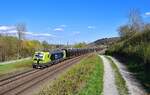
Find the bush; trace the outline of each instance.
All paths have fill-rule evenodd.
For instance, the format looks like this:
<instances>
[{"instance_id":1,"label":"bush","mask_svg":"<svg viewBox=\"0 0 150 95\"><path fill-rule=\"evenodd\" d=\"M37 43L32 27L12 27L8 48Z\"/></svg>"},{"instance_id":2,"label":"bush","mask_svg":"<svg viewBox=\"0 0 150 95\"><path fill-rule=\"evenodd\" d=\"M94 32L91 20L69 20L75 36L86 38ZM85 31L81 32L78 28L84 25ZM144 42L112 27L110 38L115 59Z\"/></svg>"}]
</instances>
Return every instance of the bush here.
<instances>
[{"instance_id":1,"label":"bush","mask_svg":"<svg viewBox=\"0 0 150 95\"><path fill-rule=\"evenodd\" d=\"M124 58L127 62L127 64L126 64L129 70L135 73L137 73L137 77L142 83L146 88L150 88L150 82L149 84L150 78L150 48L150 30L148 30L141 32L137 33L133 36L132 37L114 45L110 48L107 50L106 54L113 55L121 56L124 57Z\"/></svg>"}]
</instances>

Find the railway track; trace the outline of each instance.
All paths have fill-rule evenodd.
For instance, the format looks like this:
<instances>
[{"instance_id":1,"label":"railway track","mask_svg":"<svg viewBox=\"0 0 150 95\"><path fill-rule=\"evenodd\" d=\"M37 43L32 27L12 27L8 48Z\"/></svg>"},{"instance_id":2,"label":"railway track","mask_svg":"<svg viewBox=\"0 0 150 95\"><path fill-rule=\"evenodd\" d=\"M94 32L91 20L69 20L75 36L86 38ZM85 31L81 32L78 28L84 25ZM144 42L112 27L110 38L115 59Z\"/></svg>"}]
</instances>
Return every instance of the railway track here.
<instances>
[{"instance_id":1,"label":"railway track","mask_svg":"<svg viewBox=\"0 0 150 95\"><path fill-rule=\"evenodd\" d=\"M40 70L39 69L35 69L25 72L21 74L15 75L2 80L0 80L0 95L18 95L22 93L24 91L28 89L38 83L52 76L56 73L59 72L64 69L79 61L79 60L85 56L86 55L82 56L81 56L67 60L55 65L51 66L51 67Z\"/></svg>"},{"instance_id":2,"label":"railway track","mask_svg":"<svg viewBox=\"0 0 150 95\"><path fill-rule=\"evenodd\" d=\"M22 72L18 74L16 74L6 78L0 80L0 86L6 85L7 84L13 81L21 78L25 76L27 76L31 74L36 72L37 71L39 70L37 69L32 69L30 70L29 70Z\"/></svg>"},{"instance_id":3,"label":"railway track","mask_svg":"<svg viewBox=\"0 0 150 95\"><path fill-rule=\"evenodd\" d=\"M8 76L4 78L0 79L0 86L5 85L8 83L21 78L23 77L31 74L42 70L43 69L29 69L31 70L27 70L23 72L16 74Z\"/></svg>"}]
</instances>

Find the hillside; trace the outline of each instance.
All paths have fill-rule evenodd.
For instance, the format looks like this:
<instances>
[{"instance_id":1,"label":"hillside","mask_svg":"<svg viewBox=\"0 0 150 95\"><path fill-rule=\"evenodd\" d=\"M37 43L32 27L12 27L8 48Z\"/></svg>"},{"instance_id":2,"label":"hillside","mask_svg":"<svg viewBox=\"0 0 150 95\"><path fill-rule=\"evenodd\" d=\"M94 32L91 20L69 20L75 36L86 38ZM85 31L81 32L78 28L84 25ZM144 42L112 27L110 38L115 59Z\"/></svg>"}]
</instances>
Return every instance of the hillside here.
<instances>
[{"instance_id":1,"label":"hillside","mask_svg":"<svg viewBox=\"0 0 150 95\"><path fill-rule=\"evenodd\" d=\"M116 42L121 38L117 37L113 37L111 38L105 38L99 39L89 44L90 46L94 46L105 45L110 45Z\"/></svg>"}]
</instances>

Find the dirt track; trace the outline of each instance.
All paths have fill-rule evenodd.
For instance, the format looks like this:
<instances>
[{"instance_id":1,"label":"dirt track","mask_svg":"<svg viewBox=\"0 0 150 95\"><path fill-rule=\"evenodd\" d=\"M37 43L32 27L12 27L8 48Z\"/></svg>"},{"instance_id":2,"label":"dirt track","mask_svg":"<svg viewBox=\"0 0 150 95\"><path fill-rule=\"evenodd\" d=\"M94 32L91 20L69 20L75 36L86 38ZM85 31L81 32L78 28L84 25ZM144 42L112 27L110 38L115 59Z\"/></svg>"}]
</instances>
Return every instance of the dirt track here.
<instances>
[{"instance_id":1,"label":"dirt track","mask_svg":"<svg viewBox=\"0 0 150 95\"><path fill-rule=\"evenodd\" d=\"M13 77L9 79L9 78L5 80L1 81L0 82L0 95L27 95L32 94L36 91L33 89L37 89L38 86L39 88L44 81L54 79L59 73L64 71L66 69L72 65L76 63L82 58L85 56L80 56L82 57L78 57L71 59L67 60L58 64L52 66L48 68L41 70L34 70L30 72ZM35 73L32 73L33 72Z\"/></svg>"},{"instance_id":2,"label":"dirt track","mask_svg":"<svg viewBox=\"0 0 150 95\"><path fill-rule=\"evenodd\" d=\"M102 58L104 66L104 84L103 95L119 95L118 92L118 91L115 84L115 79L113 70L108 59L106 58L104 57L106 56L101 55L100 57Z\"/></svg>"},{"instance_id":3,"label":"dirt track","mask_svg":"<svg viewBox=\"0 0 150 95\"><path fill-rule=\"evenodd\" d=\"M120 72L125 80L129 90L129 93L132 95L150 95L147 93L146 92L139 82L137 79L136 81L136 79L132 74L132 73L128 71L126 67L116 59L113 57L108 56L114 61L114 62L117 66L119 68Z\"/></svg>"},{"instance_id":4,"label":"dirt track","mask_svg":"<svg viewBox=\"0 0 150 95\"><path fill-rule=\"evenodd\" d=\"M112 57L108 56L109 57L110 57L117 66L122 76L126 82L129 92L129 95L149 95L149 94L145 92L145 91L140 84L135 78L136 77L132 76L132 73L127 70L125 66L116 59ZM110 65L110 59L109 61L106 57L105 59L105 55L100 55L101 59L102 58L104 65L104 84L103 95L119 95L117 90L116 87L114 78L115 80L114 75L112 69L112 67Z\"/></svg>"}]
</instances>

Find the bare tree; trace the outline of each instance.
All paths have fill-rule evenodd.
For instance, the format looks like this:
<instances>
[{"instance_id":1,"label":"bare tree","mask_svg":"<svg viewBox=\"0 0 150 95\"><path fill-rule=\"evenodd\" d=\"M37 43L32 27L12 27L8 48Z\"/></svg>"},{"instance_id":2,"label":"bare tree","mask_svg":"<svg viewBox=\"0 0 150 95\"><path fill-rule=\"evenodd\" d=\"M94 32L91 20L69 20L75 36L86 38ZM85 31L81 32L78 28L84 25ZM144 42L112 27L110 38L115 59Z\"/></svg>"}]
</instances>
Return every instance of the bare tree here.
<instances>
[{"instance_id":1,"label":"bare tree","mask_svg":"<svg viewBox=\"0 0 150 95\"><path fill-rule=\"evenodd\" d=\"M140 11L137 9L132 9L129 11L128 18L128 23L126 25L120 26L118 30L119 32L119 34L122 39L122 40L127 39L132 36L137 32L141 32L144 28L144 24L142 18L140 14Z\"/></svg>"},{"instance_id":2,"label":"bare tree","mask_svg":"<svg viewBox=\"0 0 150 95\"><path fill-rule=\"evenodd\" d=\"M25 33L27 30L26 29L26 25L24 23L20 23L16 25L17 32L18 36L18 58L21 58L21 53L22 45L22 41L25 37Z\"/></svg>"},{"instance_id":3,"label":"bare tree","mask_svg":"<svg viewBox=\"0 0 150 95\"><path fill-rule=\"evenodd\" d=\"M18 37L19 40L23 40L25 36L24 37L26 30L27 32L26 28L26 25L24 23L20 23L16 25L16 26Z\"/></svg>"},{"instance_id":4,"label":"bare tree","mask_svg":"<svg viewBox=\"0 0 150 95\"><path fill-rule=\"evenodd\" d=\"M128 24L130 27L131 32L138 32L142 31L144 23L143 25L143 22L142 17L139 10L137 9L131 9L129 12L128 16L128 20L129 20Z\"/></svg>"}]
</instances>

